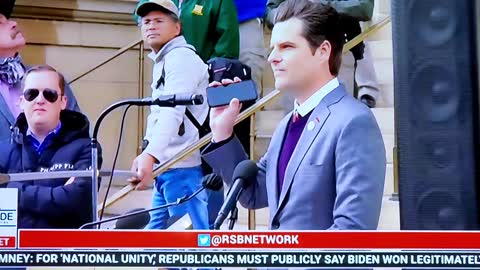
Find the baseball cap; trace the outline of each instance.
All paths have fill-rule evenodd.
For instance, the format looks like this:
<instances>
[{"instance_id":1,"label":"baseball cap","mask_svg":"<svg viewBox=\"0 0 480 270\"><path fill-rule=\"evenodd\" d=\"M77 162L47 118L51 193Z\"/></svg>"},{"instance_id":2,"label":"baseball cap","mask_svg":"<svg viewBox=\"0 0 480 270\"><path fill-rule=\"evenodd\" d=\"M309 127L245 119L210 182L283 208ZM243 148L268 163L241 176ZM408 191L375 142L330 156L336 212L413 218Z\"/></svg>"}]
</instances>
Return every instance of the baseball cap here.
<instances>
[{"instance_id":1,"label":"baseball cap","mask_svg":"<svg viewBox=\"0 0 480 270\"><path fill-rule=\"evenodd\" d=\"M176 5L170 0L148 0L138 5L138 6L135 12L135 14L141 17L143 17L147 15L150 11L157 10L162 10L175 14L178 18L179 16L179 11Z\"/></svg>"},{"instance_id":2,"label":"baseball cap","mask_svg":"<svg viewBox=\"0 0 480 270\"><path fill-rule=\"evenodd\" d=\"M12 13L15 2L15 0L0 0L2 2L0 5L0 14L4 15L7 19L10 18L11 14Z\"/></svg>"}]
</instances>

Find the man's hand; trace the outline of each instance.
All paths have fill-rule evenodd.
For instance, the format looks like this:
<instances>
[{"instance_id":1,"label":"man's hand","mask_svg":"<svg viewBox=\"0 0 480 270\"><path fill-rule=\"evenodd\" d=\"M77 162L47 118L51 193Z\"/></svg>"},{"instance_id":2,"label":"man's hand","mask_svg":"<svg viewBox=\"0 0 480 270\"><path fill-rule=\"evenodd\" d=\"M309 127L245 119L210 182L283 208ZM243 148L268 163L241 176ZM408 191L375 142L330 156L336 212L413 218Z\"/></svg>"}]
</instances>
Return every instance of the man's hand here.
<instances>
[{"instance_id":1,"label":"man's hand","mask_svg":"<svg viewBox=\"0 0 480 270\"><path fill-rule=\"evenodd\" d=\"M217 107L215 108L211 108L210 117L210 125L212 132L212 138L214 142L220 142L229 138L232 136L233 132L234 123L238 116L241 108L241 105L238 99L234 98L230 102L228 106ZM229 79L223 79L221 83L219 82L213 82L208 86L213 87L223 85L227 85L232 83L236 83L242 81L236 76L233 81Z\"/></svg>"},{"instance_id":2,"label":"man's hand","mask_svg":"<svg viewBox=\"0 0 480 270\"><path fill-rule=\"evenodd\" d=\"M153 182L153 172L154 164L156 160L153 156L144 152L136 157L132 164L131 170L137 173L137 177L127 180L132 183L136 184L136 190L142 190L147 189L149 185Z\"/></svg>"}]
</instances>

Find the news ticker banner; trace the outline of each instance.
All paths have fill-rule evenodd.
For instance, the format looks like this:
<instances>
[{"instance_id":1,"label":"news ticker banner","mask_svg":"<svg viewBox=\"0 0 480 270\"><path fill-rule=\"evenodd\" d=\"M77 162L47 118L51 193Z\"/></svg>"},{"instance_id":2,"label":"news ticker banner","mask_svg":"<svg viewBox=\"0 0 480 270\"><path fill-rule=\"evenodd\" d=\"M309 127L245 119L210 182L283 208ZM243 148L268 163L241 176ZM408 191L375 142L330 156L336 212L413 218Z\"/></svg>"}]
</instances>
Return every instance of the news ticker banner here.
<instances>
[{"instance_id":1,"label":"news ticker banner","mask_svg":"<svg viewBox=\"0 0 480 270\"><path fill-rule=\"evenodd\" d=\"M18 189L2 188L0 191L0 196L1 200L0 205L0 249L11 248L15 248L16 246L17 227Z\"/></svg>"},{"instance_id":2,"label":"news ticker banner","mask_svg":"<svg viewBox=\"0 0 480 270\"><path fill-rule=\"evenodd\" d=\"M208 267L273 267L332 268L339 267L343 268L406 267L453 268L480 268L480 253L476 252L376 252L287 252L283 251L277 252L262 252L232 251L228 252L196 251L91 251L23 251L10 251L0 252L0 267L12 267L16 266L35 267L57 267L61 266L78 267Z\"/></svg>"},{"instance_id":3,"label":"news ticker banner","mask_svg":"<svg viewBox=\"0 0 480 270\"><path fill-rule=\"evenodd\" d=\"M458 250L480 250L480 232L470 231L398 231L394 232L388 231L263 231L183 231L103 230L24 230L20 229L18 237L18 249L54 249L69 248L79 249L83 248L96 249L187 249L267 249L294 250L315 249L319 250L334 249L397 249L439 250L443 249Z\"/></svg>"}]
</instances>

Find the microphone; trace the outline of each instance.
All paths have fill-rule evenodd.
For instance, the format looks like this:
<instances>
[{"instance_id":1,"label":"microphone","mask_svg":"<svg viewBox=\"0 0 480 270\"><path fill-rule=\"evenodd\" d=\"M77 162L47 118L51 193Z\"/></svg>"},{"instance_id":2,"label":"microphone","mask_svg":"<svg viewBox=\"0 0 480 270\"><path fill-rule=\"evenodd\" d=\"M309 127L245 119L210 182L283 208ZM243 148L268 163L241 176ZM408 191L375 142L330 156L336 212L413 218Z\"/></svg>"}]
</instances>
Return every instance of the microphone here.
<instances>
[{"instance_id":1,"label":"microphone","mask_svg":"<svg viewBox=\"0 0 480 270\"><path fill-rule=\"evenodd\" d=\"M127 217L122 219L118 219L115 225L114 229L143 229L150 221L150 216L148 212L143 212L136 215ZM128 214L140 211L145 210L144 208L139 208L128 211L126 214Z\"/></svg>"},{"instance_id":2,"label":"microphone","mask_svg":"<svg viewBox=\"0 0 480 270\"><path fill-rule=\"evenodd\" d=\"M199 105L203 104L204 100L203 96L194 94L195 95L162 95L155 99L152 98L134 99L127 100L129 105L144 106L148 106L155 105L163 107L172 107L186 105L184 106L191 105Z\"/></svg>"},{"instance_id":3,"label":"microphone","mask_svg":"<svg viewBox=\"0 0 480 270\"><path fill-rule=\"evenodd\" d=\"M258 172L258 168L255 162L250 160L244 160L237 165L234 171L233 176L234 182L227 194L227 196L222 206L214 223L214 229L218 230L223 223L227 216L236 206L236 204L243 190L247 187L253 182L256 177Z\"/></svg>"},{"instance_id":4,"label":"microphone","mask_svg":"<svg viewBox=\"0 0 480 270\"><path fill-rule=\"evenodd\" d=\"M215 174L210 174L202 177L202 187L190 195L185 196L181 198L178 198L176 202L170 203L153 208L134 211L133 210L128 213L107 219L102 220L88 223L82 225L79 229L84 229L88 227L93 227L105 223L112 221L117 220L123 219L138 215L165 208L168 208L173 206L177 206L190 200L201 192L206 189L216 191L220 190L223 186L223 182L221 177ZM140 220L133 218L129 221L136 225L140 224ZM127 225L130 225L127 220Z\"/></svg>"}]
</instances>

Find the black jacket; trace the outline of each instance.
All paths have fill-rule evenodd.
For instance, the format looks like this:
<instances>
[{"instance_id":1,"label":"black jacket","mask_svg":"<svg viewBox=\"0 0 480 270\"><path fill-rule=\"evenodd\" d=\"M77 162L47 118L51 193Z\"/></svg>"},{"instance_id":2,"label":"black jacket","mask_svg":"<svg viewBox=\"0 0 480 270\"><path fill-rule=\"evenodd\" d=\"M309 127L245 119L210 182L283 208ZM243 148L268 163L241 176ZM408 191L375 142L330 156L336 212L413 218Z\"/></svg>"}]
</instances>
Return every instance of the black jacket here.
<instances>
[{"instance_id":1,"label":"black jacket","mask_svg":"<svg viewBox=\"0 0 480 270\"><path fill-rule=\"evenodd\" d=\"M59 132L39 156L26 135L27 128L26 116L22 113L17 119L15 126L19 128L18 136L12 136L12 142L1 143L0 168L0 173L76 170L85 170L91 168L91 151L88 119L83 114L73 111L63 110L60 117L62 126ZM89 178L77 178L72 184L64 185L68 179L39 180L18 182L10 182L2 187L15 188L19 189L19 197L18 228L77 228L87 222L91 221L91 183Z\"/></svg>"}]
</instances>

